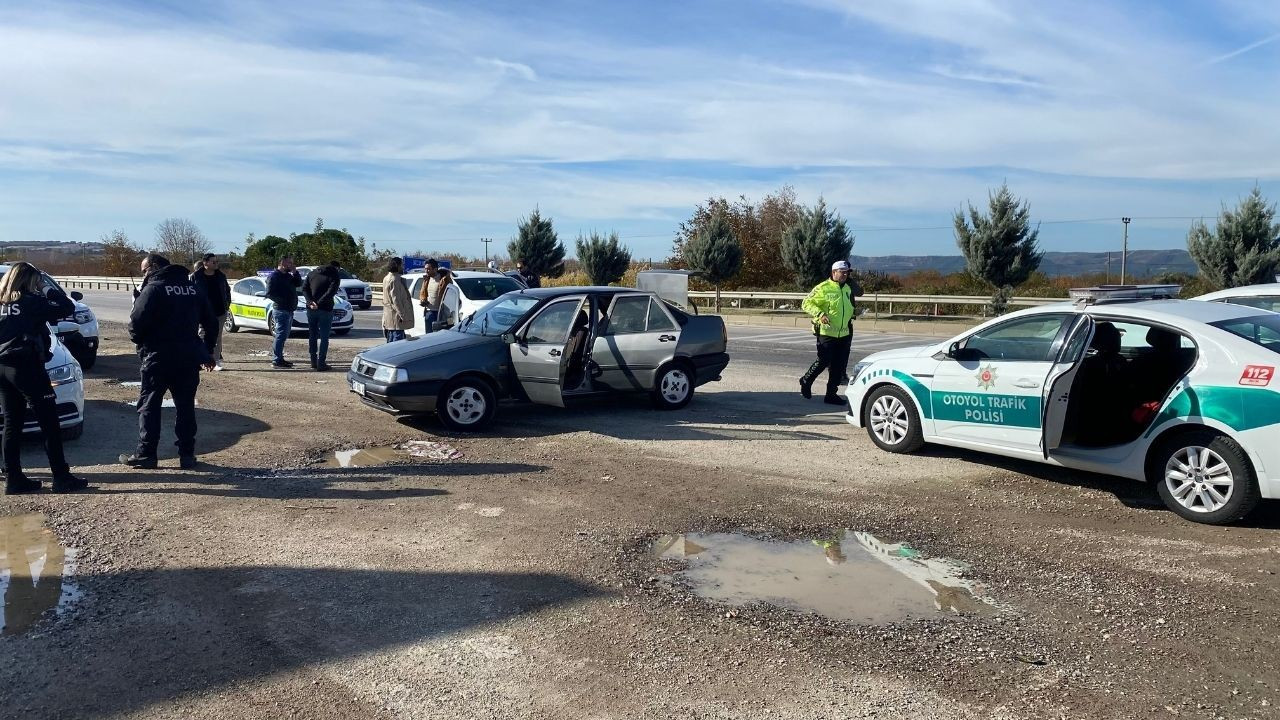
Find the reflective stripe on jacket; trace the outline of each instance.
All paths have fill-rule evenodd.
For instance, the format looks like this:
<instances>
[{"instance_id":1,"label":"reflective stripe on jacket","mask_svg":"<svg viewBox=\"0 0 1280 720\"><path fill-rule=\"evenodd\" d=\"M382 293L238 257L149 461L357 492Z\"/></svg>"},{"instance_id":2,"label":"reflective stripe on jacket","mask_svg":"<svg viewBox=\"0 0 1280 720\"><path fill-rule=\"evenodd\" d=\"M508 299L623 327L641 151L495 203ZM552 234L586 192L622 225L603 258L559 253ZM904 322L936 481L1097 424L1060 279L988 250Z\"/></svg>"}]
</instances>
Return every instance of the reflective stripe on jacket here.
<instances>
[{"instance_id":1,"label":"reflective stripe on jacket","mask_svg":"<svg viewBox=\"0 0 1280 720\"><path fill-rule=\"evenodd\" d=\"M850 324L854 318L853 292L849 282L842 285L829 278L815 286L802 303L802 309L812 317L817 334L828 337L841 338L851 334ZM829 317L829 324L821 324L819 318L824 314Z\"/></svg>"}]
</instances>

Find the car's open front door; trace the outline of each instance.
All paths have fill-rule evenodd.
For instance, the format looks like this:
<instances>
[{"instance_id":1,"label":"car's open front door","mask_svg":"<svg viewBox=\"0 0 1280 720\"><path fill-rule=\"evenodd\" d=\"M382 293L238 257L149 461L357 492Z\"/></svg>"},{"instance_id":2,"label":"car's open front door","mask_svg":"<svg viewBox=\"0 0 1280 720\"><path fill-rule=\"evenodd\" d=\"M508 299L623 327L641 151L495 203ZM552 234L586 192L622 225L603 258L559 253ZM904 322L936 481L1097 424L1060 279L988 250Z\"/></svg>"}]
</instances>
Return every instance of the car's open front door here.
<instances>
[{"instance_id":1,"label":"car's open front door","mask_svg":"<svg viewBox=\"0 0 1280 720\"><path fill-rule=\"evenodd\" d=\"M1055 362L1052 367L1044 385L1045 392L1042 404L1042 455L1048 460L1051 452L1061 445L1070 402L1071 391L1078 371L1085 356L1094 332L1094 321L1086 314L1081 314L1070 331Z\"/></svg>"},{"instance_id":2,"label":"car's open front door","mask_svg":"<svg viewBox=\"0 0 1280 720\"><path fill-rule=\"evenodd\" d=\"M564 407L563 382L570 359L568 353L573 333L581 323L588 321L586 298L582 296L571 296L548 303L516 333L515 342L510 345L510 353L516 377L530 399L536 403Z\"/></svg>"}]
</instances>

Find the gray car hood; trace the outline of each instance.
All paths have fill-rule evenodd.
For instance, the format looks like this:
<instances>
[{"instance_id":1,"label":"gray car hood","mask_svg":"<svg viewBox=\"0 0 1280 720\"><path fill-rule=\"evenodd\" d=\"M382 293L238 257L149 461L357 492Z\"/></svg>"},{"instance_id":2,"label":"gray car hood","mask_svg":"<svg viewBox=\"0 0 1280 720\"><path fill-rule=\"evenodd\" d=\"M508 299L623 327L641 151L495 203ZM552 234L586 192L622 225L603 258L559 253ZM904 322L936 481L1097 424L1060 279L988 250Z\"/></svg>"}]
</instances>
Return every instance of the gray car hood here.
<instances>
[{"instance_id":1,"label":"gray car hood","mask_svg":"<svg viewBox=\"0 0 1280 720\"><path fill-rule=\"evenodd\" d=\"M422 358L447 352L460 350L485 344L503 343L499 336L486 336L450 331L440 331L413 338L381 345L360 353L360 356L369 361L385 365L400 366Z\"/></svg>"}]
</instances>

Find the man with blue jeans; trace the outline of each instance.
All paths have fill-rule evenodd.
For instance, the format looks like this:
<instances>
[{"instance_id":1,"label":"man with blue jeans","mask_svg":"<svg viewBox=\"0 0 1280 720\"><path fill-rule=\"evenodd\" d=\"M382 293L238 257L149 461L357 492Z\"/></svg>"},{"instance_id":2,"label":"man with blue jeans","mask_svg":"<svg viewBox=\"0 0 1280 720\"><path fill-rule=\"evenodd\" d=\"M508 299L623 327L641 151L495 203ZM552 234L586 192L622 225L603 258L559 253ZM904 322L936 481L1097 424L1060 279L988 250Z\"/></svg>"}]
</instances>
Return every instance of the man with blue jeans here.
<instances>
[{"instance_id":1,"label":"man with blue jeans","mask_svg":"<svg viewBox=\"0 0 1280 720\"><path fill-rule=\"evenodd\" d=\"M285 256L280 259L277 269L268 276L266 298L272 302L271 319L274 326L274 338L272 367L277 368L292 368L294 364L284 359L284 345L292 329L293 315L298 305L297 290L302 284L302 278L295 268L295 264L292 256Z\"/></svg>"},{"instance_id":2,"label":"man with blue jeans","mask_svg":"<svg viewBox=\"0 0 1280 720\"><path fill-rule=\"evenodd\" d=\"M330 335L332 327L335 299L341 287L340 264L335 260L310 272L303 285L303 293L307 303L308 340L312 369L319 371L327 371L331 368L326 363Z\"/></svg>"}]
</instances>

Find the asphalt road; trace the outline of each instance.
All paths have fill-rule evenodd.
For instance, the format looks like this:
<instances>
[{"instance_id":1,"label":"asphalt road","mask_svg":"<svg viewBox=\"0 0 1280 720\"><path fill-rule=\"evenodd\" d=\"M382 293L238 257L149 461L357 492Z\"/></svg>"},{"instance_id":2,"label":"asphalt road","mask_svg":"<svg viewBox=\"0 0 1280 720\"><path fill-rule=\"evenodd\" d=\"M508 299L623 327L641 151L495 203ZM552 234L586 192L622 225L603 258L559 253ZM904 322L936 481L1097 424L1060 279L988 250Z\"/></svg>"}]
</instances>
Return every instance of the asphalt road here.
<instances>
[{"instance_id":1,"label":"asphalt road","mask_svg":"<svg viewBox=\"0 0 1280 720\"><path fill-rule=\"evenodd\" d=\"M812 361L815 351L813 335L802 329L729 325L729 352L735 361L802 368ZM851 362L883 350L935 343L938 338L913 334L899 334L875 332L858 332L856 330ZM129 293L120 291L84 290L85 301L102 320L127 322L132 303ZM343 338L333 338L333 344L360 347L367 347L381 342L381 308L376 306L368 311L356 311L355 326L351 334Z\"/></svg>"}]
</instances>

